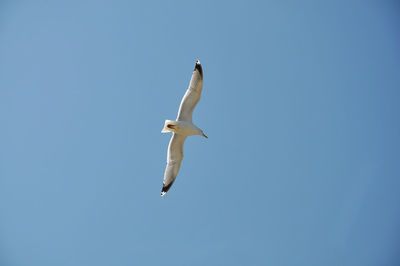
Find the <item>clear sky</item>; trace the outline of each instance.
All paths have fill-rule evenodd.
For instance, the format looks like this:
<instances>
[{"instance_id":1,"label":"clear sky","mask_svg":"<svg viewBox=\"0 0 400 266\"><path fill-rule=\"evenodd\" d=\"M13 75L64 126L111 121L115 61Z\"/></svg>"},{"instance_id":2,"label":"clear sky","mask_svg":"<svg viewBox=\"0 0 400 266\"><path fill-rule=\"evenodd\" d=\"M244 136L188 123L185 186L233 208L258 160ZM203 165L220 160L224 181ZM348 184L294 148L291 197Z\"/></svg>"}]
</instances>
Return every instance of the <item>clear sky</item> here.
<instances>
[{"instance_id":1,"label":"clear sky","mask_svg":"<svg viewBox=\"0 0 400 266\"><path fill-rule=\"evenodd\" d=\"M395 1L240 1L0 1L0 265L10 266L207 265L337 265L390 266L399 265L400 227L400 3ZM187 88L196 59L200 59L204 70L203 96L194 113L194 121L210 138L189 137L184 146L185 156L177 181L163 199L160 195L170 134L160 134L165 119L175 119L181 99Z\"/></svg>"}]
</instances>

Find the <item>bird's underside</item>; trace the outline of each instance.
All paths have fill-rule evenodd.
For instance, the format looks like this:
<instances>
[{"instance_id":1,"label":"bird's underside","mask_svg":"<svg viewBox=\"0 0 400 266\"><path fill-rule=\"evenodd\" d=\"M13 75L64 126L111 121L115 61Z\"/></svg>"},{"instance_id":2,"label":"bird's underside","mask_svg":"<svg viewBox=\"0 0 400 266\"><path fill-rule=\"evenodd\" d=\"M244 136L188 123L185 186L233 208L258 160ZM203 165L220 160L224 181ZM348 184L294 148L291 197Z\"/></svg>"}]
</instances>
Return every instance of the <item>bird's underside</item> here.
<instances>
[{"instance_id":1,"label":"bird's underside","mask_svg":"<svg viewBox=\"0 0 400 266\"><path fill-rule=\"evenodd\" d=\"M162 133L172 132L173 134L169 143L167 157L167 165L165 170L162 190L160 195L162 196L170 189L174 182L179 171L183 157L183 146L187 136L194 135L201 135L206 137L202 130L195 126L192 122L192 117L193 111L200 99L203 85L203 73L201 65L197 60L190 82L189 86L181 102L176 121L166 120Z\"/></svg>"}]
</instances>

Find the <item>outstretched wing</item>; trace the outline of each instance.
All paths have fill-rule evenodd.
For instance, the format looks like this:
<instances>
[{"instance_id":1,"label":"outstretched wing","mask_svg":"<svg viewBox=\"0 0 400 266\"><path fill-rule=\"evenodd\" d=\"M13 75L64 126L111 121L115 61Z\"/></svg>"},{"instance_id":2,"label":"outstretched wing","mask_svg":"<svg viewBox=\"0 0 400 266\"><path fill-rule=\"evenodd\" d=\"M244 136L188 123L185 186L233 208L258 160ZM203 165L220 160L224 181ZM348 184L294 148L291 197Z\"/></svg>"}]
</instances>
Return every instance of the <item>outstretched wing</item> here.
<instances>
[{"instance_id":1,"label":"outstretched wing","mask_svg":"<svg viewBox=\"0 0 400 266\"><path fill-rule=\"evenodd\" d=\"M179 171L180 167L183 157L183 146L187 136L179 134L174 133L171 139L168 147L167 164L165 171L163 183L163 187L161 193L162 197L170 188L174 182Z\"/></svg>"},{"instance_id":2,"label":"outstretched wing","mask_svg":"<svg viewBox=\"0 0 400 266\"><path fill-rule=\"evenodd\" d=\"M200 99L203 85L203 74L202 67L200 61L196 61L196 63L190 82L189 87L186 92L181 102L180 107L178 112L177 121L188 121L192 122L192 117L193 111Z\"/></svg>"}]
</instances>

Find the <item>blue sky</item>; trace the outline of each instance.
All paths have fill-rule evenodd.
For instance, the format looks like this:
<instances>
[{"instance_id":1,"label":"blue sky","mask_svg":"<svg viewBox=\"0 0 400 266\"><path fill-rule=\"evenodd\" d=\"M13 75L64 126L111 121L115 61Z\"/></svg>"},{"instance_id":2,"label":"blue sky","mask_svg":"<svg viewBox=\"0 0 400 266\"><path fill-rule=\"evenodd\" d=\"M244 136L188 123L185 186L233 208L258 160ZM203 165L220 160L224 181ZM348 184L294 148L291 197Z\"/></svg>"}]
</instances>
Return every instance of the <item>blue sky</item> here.
<instances>
[{"instance_id":1,"label":"blue sky","mask_svg":"<svg viewBox=\"0 0 400 266\"><path fill-rule=\"evenodd\" d=\"M400 140L400 96L399 3L395 1L242 1L140 1L1 1L0 9L0 265L14 266L83 265L399 265L400 259L398 252L400 233ZM176 182L164 198L160 197L169 135L160 133L165 119L175 119L181 99L188 85L196 58L201 60L204 72L203 96L194 113L194 121L210 138L190 137L185 144L185 158Z\"/></svg>"}]
</instances>

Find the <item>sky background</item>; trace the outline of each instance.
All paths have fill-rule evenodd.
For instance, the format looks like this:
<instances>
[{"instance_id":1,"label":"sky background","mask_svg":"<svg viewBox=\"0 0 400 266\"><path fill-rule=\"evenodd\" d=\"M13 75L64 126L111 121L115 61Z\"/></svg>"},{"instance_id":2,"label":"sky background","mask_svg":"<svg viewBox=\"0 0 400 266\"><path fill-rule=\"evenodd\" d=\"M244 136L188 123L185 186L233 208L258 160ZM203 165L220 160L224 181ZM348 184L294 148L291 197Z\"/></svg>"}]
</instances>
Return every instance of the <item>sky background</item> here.
<instances>
[{"instance_id":1,"label":"sky background","mask_svg":"<svg viewBox=\"0 0 400 266\"><path fill-rule=\"evenodd\" d=\"M121 1L0 1L0 265L10 266L165 265L368 265L391 266L400 265L400 120L400 2L393 1ZM194 121L210 138L189 137L184 146L185 157L177 180L164 198L160 196L170 134L160 134L165 119L175 119L181 99L187 88L196 59L200 59L204 70L203 96L194 113Z\"/></svg>"}]
</instances>

